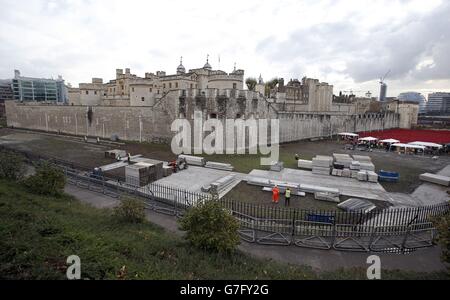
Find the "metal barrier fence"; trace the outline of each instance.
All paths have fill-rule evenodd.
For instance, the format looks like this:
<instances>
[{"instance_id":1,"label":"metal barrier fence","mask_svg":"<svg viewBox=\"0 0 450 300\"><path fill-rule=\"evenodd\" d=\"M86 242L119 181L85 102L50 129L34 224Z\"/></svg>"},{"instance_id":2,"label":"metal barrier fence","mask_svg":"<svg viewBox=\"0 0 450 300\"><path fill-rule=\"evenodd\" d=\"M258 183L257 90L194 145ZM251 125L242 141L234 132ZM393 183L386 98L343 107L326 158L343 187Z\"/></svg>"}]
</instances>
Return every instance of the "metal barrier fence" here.
<instances>
[{"instance_id":1,"label":"metal barrier fence","mask_svg":"<svg viewBox=\"0 0 450 300\"><path fill-rule=\"evenodd\" d=\"M321 249L333 249L347 251L361 251L406 253L421 248L432 246L436 235L436 230L432 222L434 217L441 216L450 212L450 203L445 203L424 207L416 207L380 209L366 213L360 211L356 212L309 210L290 208L282 208L244 203L230 199L221 199L221 203L227 209L240 221L240 237L249 242L268 245L292 245L303 247Z\"/></svg>"},{"instance_id":2,"label":"metal barrier fence","mask_svg":"<svg viewBox=\"0 0 450 300\"><path fill-rule=\"evenodd\" d=\"M223 207L236 217L240 224L239 234L244 241L268 245L294 245L300 247L323 249L333 249L347 251L364 251L406 253L421 248L432 246L436 235L436 230L432 222L434 217L441 216L450 212L450 202L430 206L381 209L377 209L367 213L361 211L355 212L312 210L257 205L226 198L219 200ZM89 168L59 159L46 157L25 152L13 150L24 155L29 161L42 160L49 161L64 170L68 183L113 197L118 198L123 195L131 195L144 199L147 209L170 215L181 216L187 208L204 201L215 199L210 194L194 192L154 183L143 187L128 184L122 179L118 177L114 178L93 176L86 172Z\"/></svg>"}]
</instances>

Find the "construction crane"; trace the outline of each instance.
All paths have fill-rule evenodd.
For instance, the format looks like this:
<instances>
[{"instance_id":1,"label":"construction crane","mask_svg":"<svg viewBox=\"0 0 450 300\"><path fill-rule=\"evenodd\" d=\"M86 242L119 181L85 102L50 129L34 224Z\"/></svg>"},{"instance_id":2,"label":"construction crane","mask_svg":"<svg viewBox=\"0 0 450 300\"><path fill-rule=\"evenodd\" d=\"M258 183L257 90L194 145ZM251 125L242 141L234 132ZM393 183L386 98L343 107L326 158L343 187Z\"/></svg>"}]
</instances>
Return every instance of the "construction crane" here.
<instances>
[{"instance_id":1,"label":"construction crane","mask_svg":"<svg viewBox=\"0 0 450 300\"><path fill-rule=\"evenodd\" d=\"M380 90L379 99L380 101L384 101L386 100L387 92L387 84L384 82L387 76L390 74L391 70L389 70L384 76L380 78Z\"/></svg>"},{"instance_id":2,"label":"construction crane","mask_svg":"<svg viewBox=\"0 0 450 300\"><path fill-rule=\"evenodd\" d=\"M388 70L388 71L384 76L380 78L380 82L378 83L383 84L384 82L384 81L389 74L390 74L391 70Z\"/></svg>"}]
</instances>

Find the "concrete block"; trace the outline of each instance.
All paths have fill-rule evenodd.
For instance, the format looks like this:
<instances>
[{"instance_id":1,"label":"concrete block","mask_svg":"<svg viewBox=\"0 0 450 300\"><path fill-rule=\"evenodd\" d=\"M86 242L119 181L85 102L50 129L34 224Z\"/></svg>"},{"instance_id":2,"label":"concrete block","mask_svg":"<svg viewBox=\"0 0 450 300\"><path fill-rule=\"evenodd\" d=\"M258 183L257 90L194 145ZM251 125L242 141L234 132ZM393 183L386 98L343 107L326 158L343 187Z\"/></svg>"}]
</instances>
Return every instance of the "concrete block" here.
<instances>
[{"instance_id":1,"label":"concrete block","mask_svg":"<svg viewBox=\"0 0 450 300\"><path fill-rule=\"evenodd\" d=\"M450 177L434 174L428 173L424 173L419 176L420 180L424 181L441 185L446 186L450 186Z\"/></svg>"},{"instance_id":2,"label":"concrete block","mask_svg":"<svg viewBox=\"0 0 450 300\"><path fill-rule=\"evenodd\" d=\"M359 171L357 174L357 179L360 181L366 181L368 180L367 173L366 171Z\"/></svg>"}]
</instances>

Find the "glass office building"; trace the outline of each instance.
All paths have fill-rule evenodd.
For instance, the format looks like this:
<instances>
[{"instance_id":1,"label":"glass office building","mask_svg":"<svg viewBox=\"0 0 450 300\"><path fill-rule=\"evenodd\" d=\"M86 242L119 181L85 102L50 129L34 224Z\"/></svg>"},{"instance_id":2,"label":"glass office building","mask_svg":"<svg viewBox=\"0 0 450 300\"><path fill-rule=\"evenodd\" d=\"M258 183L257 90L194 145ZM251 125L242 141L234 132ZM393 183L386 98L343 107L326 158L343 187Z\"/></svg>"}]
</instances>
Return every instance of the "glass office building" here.
<instances>
[{"instance_id":1,"label":"glass office building","mask_svg":"<svg viewBox=\"0 0 450 300\"><path fill-rule=\"evenodd\" d=\"M51 79L44 79L38 78L24 77L20 76L20 72L16 70L14 79L12 81L12 86L14 98L15 100L23 102L54 102L64 104L68 102L67 89L64 83L64 81L60 76L57 80Z\"/></svg>"}]
</instances>

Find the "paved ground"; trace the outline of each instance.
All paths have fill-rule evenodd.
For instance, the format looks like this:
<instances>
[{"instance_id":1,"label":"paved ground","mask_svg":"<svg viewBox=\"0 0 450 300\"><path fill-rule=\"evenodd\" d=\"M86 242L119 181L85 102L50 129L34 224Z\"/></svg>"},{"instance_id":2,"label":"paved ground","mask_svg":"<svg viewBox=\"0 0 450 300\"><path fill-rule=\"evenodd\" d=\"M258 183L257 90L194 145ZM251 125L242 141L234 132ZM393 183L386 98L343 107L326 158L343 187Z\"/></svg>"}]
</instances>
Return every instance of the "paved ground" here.
<instances>
[{"instance_id":1,"label":"paved ground","mask_svg":"<svg viewBox=\"0 0 450 300\"><path fill-rule=\"evenodd\" d=\"M320 250L303 248L291 246L270 246L243 242L238 248L242 251L253 256L291 264L303 265L307 265L319 271L329 271L341 268L360 267L368 267L366 260L369 254L356 252L348 252L329 250ZM434 247L417 251L411 254L404 255L392 254L378 254L381 258L382 268L391 270L397 269L421 272L428 272L445 270L446 266L440 261L440 247ZM74 196L81 201L88 203L101 208L110 208L117 204L119 200L90 191L73 186L67 185L66 192ZM177 221L175 217L165 215L152 212L148 212L147 216L150 221L164 228L168 231L180 235L184 234L178 228Z\"/></svg>"}]
</instances>

